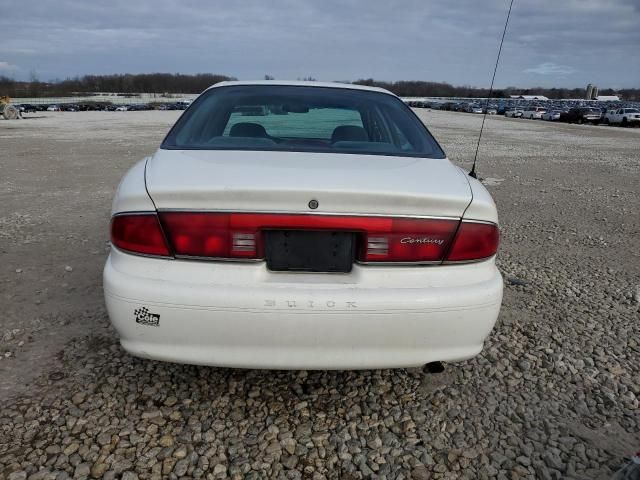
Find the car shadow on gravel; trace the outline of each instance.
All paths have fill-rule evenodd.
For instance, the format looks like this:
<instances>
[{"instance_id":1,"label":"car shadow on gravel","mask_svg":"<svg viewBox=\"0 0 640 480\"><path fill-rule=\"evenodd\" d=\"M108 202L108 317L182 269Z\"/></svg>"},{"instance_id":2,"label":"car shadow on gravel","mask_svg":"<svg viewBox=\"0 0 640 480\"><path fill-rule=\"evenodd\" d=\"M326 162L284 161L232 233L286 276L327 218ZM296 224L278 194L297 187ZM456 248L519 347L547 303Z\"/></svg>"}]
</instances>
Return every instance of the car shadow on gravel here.
<instances>
[{"instance_id":1,"label":"car shadow on gravel","mask_svg":"<svg viewBox=\"0 0 640 480\"><path fill-rule=\"evenodd\" d=\"M69 342L57 355L59 365L46 376L47 383L52 384L60 381L62 385L84 385L86 381L95 381L99 384L109 383L115 376L136 377L142 390L160 382L166 383L165 390L190 391L194 396L205 383L207 390L217 390L232 395L246 394L248 398L255 397L255 393L267 385L269 389L268 396L273 398L275 391L284 403L331 388L331 394L326 398L348 397L353 390L365 385L378 395L393 392L394 386L398 385L423 397L449 385L455 381L451 371L455 366L449 366L439 373L431 373L425 368L414 368L387 370L278 370L240 369L180 364L139 358L128 354L119 344L116 333L109 328L111 334L78 337ZM394 379L391 383L378 381L382 377Z\"/></svg>"}]
</instances>

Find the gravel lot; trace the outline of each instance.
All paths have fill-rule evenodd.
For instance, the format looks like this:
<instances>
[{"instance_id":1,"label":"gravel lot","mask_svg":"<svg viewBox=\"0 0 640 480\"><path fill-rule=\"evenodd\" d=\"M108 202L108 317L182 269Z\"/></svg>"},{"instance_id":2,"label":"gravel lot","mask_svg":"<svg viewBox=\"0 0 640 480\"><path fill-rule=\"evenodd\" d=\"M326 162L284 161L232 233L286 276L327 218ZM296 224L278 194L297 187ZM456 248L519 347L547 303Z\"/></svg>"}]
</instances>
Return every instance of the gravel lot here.
<instances>
[{"instance_id":1,"label":"gravel lot","mask_svg":"<svg viewBox=\"0 0 640 480\"><path fill-rule=\"evenodd\" d=\"M478 167L498 204L504 238L498 262L506 280L504 303L499 322L480 356L463 364L449 365L441 375L427 375L418 370L344 372L269 372L182 366L135 359L123 353L109 324L102 300L101 272L107 251L110 201L120 177L134 162L154 150L179 112L85 112L40 114L21 121L0 121L0 306L0 479L124 478L262 478L513 479L608 478L640 444L640 194L640 129L564 125L503 118L488 118ZM419 110L453 161L469 166L475 147L481 116Z\"/></svg>"}]
</instances>

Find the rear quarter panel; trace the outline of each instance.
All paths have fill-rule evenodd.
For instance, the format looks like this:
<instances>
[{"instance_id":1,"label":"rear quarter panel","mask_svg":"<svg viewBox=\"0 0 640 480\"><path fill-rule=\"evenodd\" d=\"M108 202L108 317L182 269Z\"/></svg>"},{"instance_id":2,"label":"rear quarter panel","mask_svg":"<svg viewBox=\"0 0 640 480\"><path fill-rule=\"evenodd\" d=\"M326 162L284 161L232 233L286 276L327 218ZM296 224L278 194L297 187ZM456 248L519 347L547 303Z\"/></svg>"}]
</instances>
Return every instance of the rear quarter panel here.
<instances>
[{"instance_id":1,"label":"rear quarter panel","mask_svg":"<svg viewBox=\"0 0 640 480\"><path fill-rule=\"evenodd\" d=\"M480 181L472 177L467 175L468 180L472 191L472 200L465 212L463 218L471 220L478 220L492 222L498 224L498 217L496 204L488 191Z\"/></svg>"},{"instance_id":2,"label":"rear quarter panel","mask_svg":"<svg viewBox=\"0 0 640 480\"><path fill-rule=\"evenodd\" d=\"M148 157L135 164L123 177L116 191L112 205L112 215L117 213L124 212L155 211L155 207L147 192L145 184L145 169Z\"/></svg>"}]
</instances>

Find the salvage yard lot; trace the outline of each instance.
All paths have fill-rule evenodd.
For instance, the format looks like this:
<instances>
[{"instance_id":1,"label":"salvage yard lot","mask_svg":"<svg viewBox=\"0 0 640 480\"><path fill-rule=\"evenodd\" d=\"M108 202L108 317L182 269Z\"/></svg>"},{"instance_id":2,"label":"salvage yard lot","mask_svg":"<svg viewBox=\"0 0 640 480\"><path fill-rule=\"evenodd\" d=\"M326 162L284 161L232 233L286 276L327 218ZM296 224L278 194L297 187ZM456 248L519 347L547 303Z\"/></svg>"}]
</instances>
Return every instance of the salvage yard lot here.
<instances>
[{"instance_id":1,"label":"salvage yard lot","mask_svg":"<svg viewBox=\"0 0 640 480\"><path fill-rule=\"evenodd\" d=\"M499 322L477 359L447 367L441 375L426 375L417 370L345 372L269 372L182 366L131 358L121 350L104 310L100 274L108 251L110 203L118 180L135 161L152 153L181 112L143 112L43 112L21 121L0 121L0 358L0 478L42 478L181 478L541 478L605 478L640 446L640 179L640 130L570 125L489 117L485 129L477 168L498 204L503 238L498 264L505 278L505 296ZM417 111L455 163L470 167L482 117L421 109Z\"/></svg>"}]
</instances>

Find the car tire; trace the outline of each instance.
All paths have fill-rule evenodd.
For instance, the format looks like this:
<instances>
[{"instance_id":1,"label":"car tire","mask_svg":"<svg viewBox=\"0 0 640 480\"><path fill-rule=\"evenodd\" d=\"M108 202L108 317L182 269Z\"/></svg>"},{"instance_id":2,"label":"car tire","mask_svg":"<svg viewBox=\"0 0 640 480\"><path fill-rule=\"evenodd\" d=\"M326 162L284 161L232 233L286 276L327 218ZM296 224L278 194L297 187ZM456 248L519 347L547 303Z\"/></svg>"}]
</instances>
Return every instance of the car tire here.
<instances>
[{"instance_id":1,"label":"car tire","mask_svg":"<svg viewBox=\"0 0 640 480\"><path fill-rule=\"evenodd\" d=\"M604 119L604 124L606 125L610 125L610 120L607 118Z\"/></svg>"},{"instance_id":2,"label":"car tire","mask_svg":"<svg viewBox=\"0 0 640 480\"><path fill-rule=\"evenodd\" d=\"M626 127L628 126L628 122L626 117L624 118L623 118L621 123L622 127Z\"/></svg>"},{"instance_id":3,"label":"car tire","mask_svg":"<svg viewBox=\"0 0 640 480\"><path fill-rule=\"evenodd\" d=\"M582 118L578 118L577 123L581 125L583 124L583 120Z\"/></svg>"}]
</instances>

